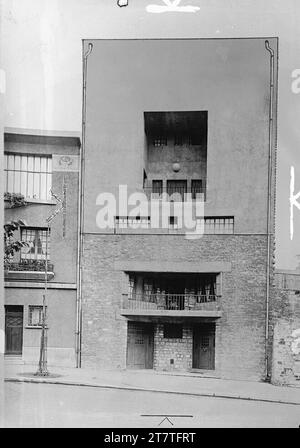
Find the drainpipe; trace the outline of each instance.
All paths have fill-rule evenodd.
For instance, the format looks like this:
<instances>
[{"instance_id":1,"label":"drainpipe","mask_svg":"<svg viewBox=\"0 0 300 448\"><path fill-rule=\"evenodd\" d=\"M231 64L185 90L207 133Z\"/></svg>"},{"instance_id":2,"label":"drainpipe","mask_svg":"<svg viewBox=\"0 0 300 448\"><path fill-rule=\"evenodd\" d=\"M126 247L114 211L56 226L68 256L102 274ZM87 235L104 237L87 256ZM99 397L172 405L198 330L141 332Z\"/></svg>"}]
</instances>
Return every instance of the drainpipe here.
<instances>
[{"instance_id":1,"label":"drainpipe","mask_svg":"<svg viewBox=\"0 0 300 448\"><path fill-rule=\"evenodd\" d=\"M270 249L271 241L271 224L272 202L272 157L273 135L274 122L273 115L273 111L274 103L273 105L274 91L274 50L271 48L268 39L265 42L265 47L270 55L270 80L269 117L269 145L268 168L268 183L267 220L267 264L266 275L267 279L266 286L266 310L265 333L265 380L270 381L269 364L269 358L268 354L269 348L269 330L270 286L270 259L271 247Z\"/></svg>"},{"instance_id":2,"label":"drainpipe","mask_svg":"<svg viewBox=\"0 0 300 448\"><path fill-rule=\"evenodd\" d=\"M75 332L76 338L75 344L76 358L76 367L81 368L81 355L82 325L82 257L83 247L84 201L84 180L85 158L85 139L86 117L86 90L87 68L87 60L93 48L93 44L89 43L87 52L83 54L83 85L82 108L82 142L80 150L80 159L79 182L78 205L79 212L78 215L78 239L77 243L78 247L77 252L77 284L76 307L76 328Z\"/></svg>"}]
</instances>

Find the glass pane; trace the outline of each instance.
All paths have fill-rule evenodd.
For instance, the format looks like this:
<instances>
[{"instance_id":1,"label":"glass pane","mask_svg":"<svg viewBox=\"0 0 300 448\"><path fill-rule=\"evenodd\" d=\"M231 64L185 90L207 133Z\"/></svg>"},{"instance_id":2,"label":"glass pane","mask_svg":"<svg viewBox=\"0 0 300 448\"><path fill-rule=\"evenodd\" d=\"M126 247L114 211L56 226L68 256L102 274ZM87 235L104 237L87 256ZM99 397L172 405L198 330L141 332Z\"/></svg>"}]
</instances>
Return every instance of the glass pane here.
<instances>
[{"instance_id":1,"label":"glass pane","mask_svg":"<svg viewBox=\"0 0 300 448\"><path fill-rule=\"evenodd\" d=\"M51 173L52 171L52 161L51 157L48 157L47 159L48 165L47 163L48 167L48 173Z\"/></svg>"},{"instance_id":2,"label":"glass pane","mask_svg":"<svg viewBox=\"0 0 300 448\"><path fill-rule=\"evenodd\" d=\"M23 171L27 171L27 156L21 156L21 168Z\"/></svg>"},{"instance_id":3,"label":"glass pane","mask_svg":"<svg viewBox=\"0 0 300 448\"><path fill-rule=\"evenodd\" d=\"M15 171L14 176L14 192L16 193L20 193L21 191L21 172L19 171Z\"/></svg>"},{"instance_id":4,"label":"glass pane","mask_svg":"<svg viewBox=\"0 0 300 448\"><path fill-rule=\"evenodd\" d=\"M28 172L30 173L28 173L28 178L27 193L27 197L32 198L33 198L33 173Z\"/></svg>"},{"instance_id":5,"label":"glass pane","mask_svg":"<svg viewBox=\"0 0 300 448\"><path fill-rule=\"evenodd\" d=\"M26 198L27 194L27 173L25 172L21 172L21 187L20 185L21 194L23 194Z\"/></svg>"},{"instance_id":6,"label":"glass pane","mask_svg":"<svg viewBox=\"0 0 300 448\"><path fill-rule=\"evenodd\" d=\"M36 172L40 172L40 168L41 164L40 161L40 157L35 156L34 159L34 171Z\"/></svg>"},{"instance_id":7,"label":"glass pane","mask_svg":"<svg viewBox=\"0 0 300 448\"><path fill-rule=\"evenodd\" d=\"M47 174L47 199L51 200L51 195L50 191L52 187L52 176L51 174Z\"/></svg>"},{"instance_id":8,"label":"glass pane","mask_svg":"<svg viewBox=\"0 0 300 448\"><path fill-rule=\"evenodd\" d=\"M17 170L20 170L21 162L21 157L18 155L16 155L15 158L15 168L13 169Z\"/></svg>"},{"instance_id":9,"label":"glass pane","mask_svg":"<svg viewBox=\"0 0 300 448\"><path fill-rule=\"evenodd\" d=\"M40 174L38 173L34 173L33 175L34 179L33 196L35 198L40 198Z\"/></svg>"},{"instance_id":10,"label":"glass pane","mask_svg":"<svg viewBox=\"0 0 300 448\"><path fill-rule=\"evenodd\" d=\"M8 169L10 170L14 170L14 155L8 155Z\"/></svg>"},{"instance_id":11,"label":"glass pane","mask_svg":"<svg viewBox=\"0 0 300 448\"><path fill-rule=\"evenodd\" d=\"M28 168L27 166L28 171L33 171L34 165L34 157L30 156L28 156Z\"/></svg>"},{"instance_id":12,"label":"glass pane","mask_svg":"<svg viewBox=\"0 0 300 448\"><path fill-rule=\"evenodd\" d=\"M40 191L40 198L46 200L47 198L47 175L43 173L42 172L40 179L41 184Z\"/></svg>"},{"instance_id":13,"label":"glass pane","mask_svg":"<svg viewBox=\"0 0 300 448\"><path fill-rule=\"evenodd\" d=\"M47 158L43 157L41 157L41 172L46 172L47 170Z\"/></svg>"},{"instance_id":14,"label":"glass pane","mask_svg":"<svg viewBox=\"0 0 300 448\"><path fill-rule=\"evenodd\" d=\"M12 171L8 171L7 174L7 192L12 193L14 192L14 172Z\"/></svg>"}]
</instances>

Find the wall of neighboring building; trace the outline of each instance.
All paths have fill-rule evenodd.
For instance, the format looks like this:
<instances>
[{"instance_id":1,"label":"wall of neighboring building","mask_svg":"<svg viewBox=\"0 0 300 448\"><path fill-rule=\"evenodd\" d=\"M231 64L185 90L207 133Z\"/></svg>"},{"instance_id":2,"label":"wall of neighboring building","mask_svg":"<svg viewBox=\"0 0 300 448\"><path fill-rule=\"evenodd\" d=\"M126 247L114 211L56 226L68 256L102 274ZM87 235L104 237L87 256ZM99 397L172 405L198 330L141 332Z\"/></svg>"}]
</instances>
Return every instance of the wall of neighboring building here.
<instances>
[{"instance_id":1,"label":"wall of neighboring building","mask_svg":"<svg viewBox=\"0 0 300 448\"><path fill-rule=\"evenodd\" d=\"M79 166L80 141L78 137L50 135L40 133L35 135L29 131L22 133L7 131L5 135L5 151L11 154L52 155L52 192L62 200L64 184L66 189L66 209L55 216L50 225L50 239L49 243L50 261L53 265L54 277L48 279L47 305L48 335L48 359L49 365L62 365L75 366L75 338L77 263ZM15 271L13 279L7 276L5 286L5 306L16 305L23 306L23 339L22 360L26 363L38 364L41 332L40 328L28 328L28 313L30 305L42 305L44 290L44 277L42 272L39 279L30 278L29 270L24 278L24 274ZM48 225L46 219L61 205L55 198L47 200L25 198L27 202L26 206L19 208L5 208L5 221L21 219L28 227L40 227L44 228ZM16 253L12 261L20 262L20 253ZM20 239L20 231L15 231L15 237Z\"/></svg>"},{"instance_id":2,"label":"wall of neighboring building","mask_svg":"<svg viewBox=\"0 0 300 448\"><path fill-rule=\"evenodd\" d=\"M63 236L63 213L59 213L51 223L50 249L51 255L50 254L51 261L54 265L55 277L50 281L54 282L75 283L76 279L77 245L77 234L78 220L77 216L78 202L78 167L74 171L64 170L59 165L59 161L55 164L53 159L52 186L53 191L58 197L63 198L63 184L65 181L66 187L66 205L65 228L65 236ZM55 137L44 137L27 135L11 134L6 134L5 149L9 153L32 154L42 155L48 154L54 156L74 155L78 157L79 152L78 139L67 139ZM26 223L26 226L39 227L46 227L46 218L50 216L56 209L59 205L56 200L44 201L34 200L28 200L28 205L22 208L8 209L5 210L5 217L6 221L21 219ZM16 254L15 259L19 260L19 254Z\"/></svg>"},{"instance_id":3,"label":"wall of neighboring building","mask_svg":"<svg viewBox=\"0 0 300 448\"><path fill-rule=\"evenodd\" d=\"M135 261L137 266L142 262L147 261L149 270L159 271L159 263L164 261L169 264L170 273L175 260L180 266L204 262L231 262L231 270L222 274L222 295L220 302L222 316L218 321L218 333L216 345L216 370L223 378L238 378L260 380L264 378L265 358L265 317L266 271L265 267L266 253L266 236L207 235L197 240L187 240L181 235L131 235L86 235L84 245L83 282L83 313L82 356L83 367L88 366L103 368L126 368L127 320L120 313L122 293L128 293L128 279L124 271L119 269L116 263L122 261L124 266Z\"/></svg>"},{"instance_id":4,"label":"wall of neighboring building","mask_svg":"<svg viewBox=\"0 0 300 448\"><path fill-rule=\"evenodd\" d=\"M4 286L3 263L3 259L1 255L0 268L0 427L2 427L4 420L4 362L5 340L5 327L4 304ZM3 167L3 162L4 160L3 153L4 148L3 123L4 122L3 117L4 107L0 106L0 167ZM3 188L4 182L3 171L4 170L0 169L0 197L3 197ZM2 205L0 208L0 226L1 230L3 229L4 219L4 213ZM4 104L4 91L0 87L0 98L1 104ZM4 253L3 243L3 239L1 236L0 241L0 254Z\"/></svg>"},{"instance_id":5,"label":"wall of neighboring building","mask_svg":"<svg viewBox=\"0 0 300 448\"><path fill-rule=\"evenodd\" d=\"M75 337L76 305L76 291L63 289L49 289L47 293L47 305L48 347L47 349L49 365L55 365L75 367L75 349L74 351ZM37 364L39 360L39 355L41 336L41 327L32 328L29 324L29 306L33 305L42 306L44 290L41 288L6 288L5 305L23 305L23 359L25 363L32 364Z\"/></svg>"},{"instance_id":6,"label":"wall of neighboring building","mask_svg":"<svg viewBox=\"0 0 300 448\"><path fill-rule=\"evenodd\" d=\"M276 272L275 277L276 283L275 300L272 318L274 335L273 344L272 381L273 384L292 385L300 386L300 271L291 273L283 272Z\"/></svg>"}]
</instances>

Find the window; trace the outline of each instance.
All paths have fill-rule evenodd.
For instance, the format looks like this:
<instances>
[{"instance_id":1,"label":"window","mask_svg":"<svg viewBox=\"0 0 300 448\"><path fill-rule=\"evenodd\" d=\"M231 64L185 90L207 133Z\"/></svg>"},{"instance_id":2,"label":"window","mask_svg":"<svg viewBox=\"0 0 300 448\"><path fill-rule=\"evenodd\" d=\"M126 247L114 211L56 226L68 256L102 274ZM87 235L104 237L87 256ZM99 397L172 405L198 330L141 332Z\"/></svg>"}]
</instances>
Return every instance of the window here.
<instances>
[{"instance_id":1,"label":"window","mask_svg":"<svg viewBox=\"0 0 300 448\"><path fill-rule=\"evenodd\" d=\"M176 216L170 216L169 219L169 228L178 228L178 217Z\"/></svg>"},{"instance_id":2,"label":"window","mask_svg":"<svg viewBox=\"0 0 300 448\"><path fill-rule=\"evenodd\" d=\"M5 182L4 191L10 193L21 193L26 198L33 198L47 200L51 198L50 189L51 191L52 177L52 158L48 156L22 155L18 154L5 154Z\"/></svg>"},{"instance_id":3,"label":"window","mask_svg":"<svg viewBox=\"0 0 300 448\"><path fill-rule=\"evenodd\" d=\"M175 339L182 339L182 333L183 333L182 329L182 325L178 324L164 324L164 338Z\"/></svg>"},{"instance_id":4,"label":"window","mask_svg":"<svg viewBox=\"0 0 300 448\"><path fill-rule=\"evenodd\" d=\"M42 326L43 322L43 306L35 306L29 305L28 324L29 326L40 327Z\"/></svg>"},{"instance_id":5,"label":"window","mask_svg":"<svg viewBox=\"0 0 300 448\"><path fill-rule=\"evenodd\" d=\"M162 136L161 136L154 138L153 143L153 144L155 147L166 146L167 144L167 138Z\"/></svg>"},{"instance_id":6,"label":"window","mask_svg":"<svg viewBox=\"0 0 300 448\"><path fill-rule=\"evenodd\" d=\"M47 228L21 228L21 240L27 242L28 246L23 247L21 250L21 259L26 260L46 260L46 244ZM50 238L48 238L47 257L48 261L50 258Z\"/></svg>"},{"instance_id":7,"label":"window","mask_svg":"<svg viewBox=\"0 0 300 448\"><path fill-rule=\"evenodd\" d=\"M183 142L183 138L182 135L175 135L174 138L174 145L177 146L182 146Z\"/></svg>"},{"instance_id":8,"label":"window","mask_svg":"<svg viewBox=\"0 0 300 448\"><path fill-rule=\"evenodd\" d=\"M167 180L167 192L169 196L173 196L171 195L176 194L175 199L183 200L184 199L184 195L187 191L187 181L185 180Z\"/></svg>"},{"instance_id":9,"label":"window","mask_svg":"<svg viewBox=\"0 0 300 448\"><path fill-rule=\"evenodd\" d=\"M233 234L234 232L234 217L207 217L203 218L197 218L197 224L201 226L203 225L203 219L204 221L204 233L207 234Z\"/></svg>"},{"instance_id":10,"label":"window","mask_svg":"<svg viewBox=\"0 0 300 448\"><path fill-rule=\"evenodd\" d=\"M192 199L196 199L199 193L204 193L204 191L202 187L202 180L200 179L196 180L193 180L191 181Z\"/></svg>"},{"instance_id":11,"label":"window","mask_svg":"<svg viewBox=\"0 0 300 448\"><path fill-rule=\"evenodd\" d=\"M163 181L161 180L153 180L152 183L152 193L155 194L162 194L163 188Z\"/></svg>"},{"instance_id":12,"label":"window","mask_svg":"<svg viewBox=\"0 0 300 448\"><path fill-rule=\"evenodd\" d=\"M188 137L188 144L189 146L196 145L200 145L201 143L201 139L199 134L197 133L193 134Z\"/></svg>"}]
</instances>

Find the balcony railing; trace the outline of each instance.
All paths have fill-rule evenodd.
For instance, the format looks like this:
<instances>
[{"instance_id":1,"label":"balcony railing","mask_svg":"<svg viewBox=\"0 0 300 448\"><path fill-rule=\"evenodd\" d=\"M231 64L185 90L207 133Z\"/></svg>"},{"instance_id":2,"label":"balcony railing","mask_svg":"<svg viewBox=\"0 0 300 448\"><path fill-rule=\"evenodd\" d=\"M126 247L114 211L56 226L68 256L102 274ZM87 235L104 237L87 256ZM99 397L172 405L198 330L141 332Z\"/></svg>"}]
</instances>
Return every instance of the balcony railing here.
<instances>
[{"instance_id":1,"label":"balcony railing","mask_svg":"<svg viewBox=\"0 0 300 448\"><path fill-rule=\"evenodd\" d=\"M157 294L137 294L131 297L123 296L123 309L138 310L167 310L171 311L196 310L208 310L217 308L217 295L212 295L178 294L172 294L161 293Z\"/></svg>"},{"instance_id":2,"label":"balcony railing","mask_svg":"<svg viewBox=\"0 0 300 448\"><path fill-rule=\"evenodd\" d=\"M194 188L192 187L179 187L181 186L173 187L163 187L145 186L144 191L148 199L159 199L167 201L167 200L171 200L175 202L178 202L190 200L194 200L198 199L205 202L206 196L206 184L201 187Z\"/></svg>"},{"instance_id":3,"label":"balcony railing","mask_svg":"<svg viewBox=\"0 0 300 448\"><path fill-rule=\"evenodd\" d=\"M18 271L39 272L45 272L45 260L44 260L25 259L18 262L6 262L4 267L6 271ZM54 268L54 265L48 261L47 266L47 272L53 272Z\"/></svg>"}]
</instances>

